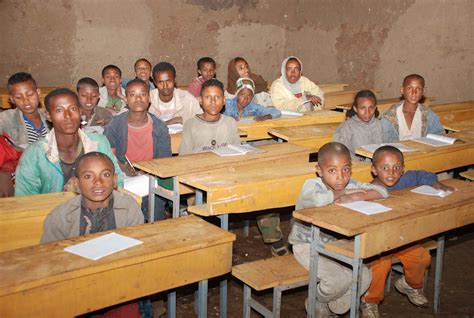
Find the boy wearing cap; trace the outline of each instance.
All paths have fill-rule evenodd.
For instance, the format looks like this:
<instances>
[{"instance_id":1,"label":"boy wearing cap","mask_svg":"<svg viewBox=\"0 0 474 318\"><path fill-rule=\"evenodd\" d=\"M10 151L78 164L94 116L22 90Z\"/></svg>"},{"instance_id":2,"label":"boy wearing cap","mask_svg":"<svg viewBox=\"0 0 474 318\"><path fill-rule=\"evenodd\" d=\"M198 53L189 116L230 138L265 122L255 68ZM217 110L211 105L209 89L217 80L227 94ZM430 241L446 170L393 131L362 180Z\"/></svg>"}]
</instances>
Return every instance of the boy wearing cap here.
<instances>
[{"instance_id":1,"label":"boy wearing cap","mask_svg":"<svg viewBox=\"0 0 474 318\"><path fill-rule=\"evenodd\" d=\"M255 91L255 85L252 79L243 77L241 77L236 82L237 91L234 98L226 100L224 114L238 120L243 117L254 117L254 121L261 121L281 117L281 112L277 109L273 107L266 107L252 102Z\"/></svg>"}]
</instances>

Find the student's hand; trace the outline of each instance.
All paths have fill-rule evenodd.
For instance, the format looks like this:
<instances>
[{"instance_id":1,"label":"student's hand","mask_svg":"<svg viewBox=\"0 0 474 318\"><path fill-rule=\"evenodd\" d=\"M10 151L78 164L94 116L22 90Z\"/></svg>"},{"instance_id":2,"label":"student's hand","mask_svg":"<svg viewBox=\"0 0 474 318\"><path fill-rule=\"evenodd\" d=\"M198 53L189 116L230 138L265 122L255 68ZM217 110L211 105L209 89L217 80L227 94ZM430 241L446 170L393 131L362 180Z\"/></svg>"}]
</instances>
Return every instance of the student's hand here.
<instances>
[{"instance_id":1,"label":"student's hand","mask_svg":"<svg viewBox=\"0 0 474 318\"><path fill-rule=\"evenodd\" d=\"M311 101L313 105L321 105L321 100L318 96L312 95L307 95L306 98Z\"/></svg>"},{"instance_id":2,"label":"student's hand","mask_svg":"<svg viewBox=\"0 0 474 318\"><path fill-rule=\"evenodd\" d=\"M180 116L176 117L175 117L167 121L166 122L167 125L178 124L183 124L183 118Z\"/></svg>"},{"instance_id":3,"label":"student's hand","mask_svg":"<svg viewBox=\"0 0 474 318\"><path fill-rule=\"evenodd\" d=\"M138 174L136 170L131 166L127 163L123 163L119 161L119 163L118 161L119 166L124 173L128 176L137 176Z\"/></svg>"},{"instance_id":4,"label":"student's hand","mask_svg":"<svg viewBox=\"0 0 474 318\"><path fill-rule=\"evenodd\" d=\"M347 203L355 201L364 200L367 193L367 191L362 189L347 189L349 190L344 190L344 193L338 197L334 199L335 204L336 203Z\"/></svg>"},{"instance_id":5,"label":"student's hand","mask_svg":"<svg viewBox=\"0 0 474 318\"><path fill-rule=\"evenodd\" d=\"M352 195L347 194L343 194L345 195L339 196L336 200L335 198L334 203L340 203L344 204L345 203L349 203L355 201L357 201L357 199L354 199Z\"/></svg>"},{"instance_id":6,"label":"student's hand","mask_svg":"<svg viewBox=\"0 0 474 318\"><path fill-rule=\"evenodd\" d=\"M122 88L120 84L119 87L117 87L116 93L119 98L126 102L127 102L126 98L123 94L122 96L122 90L121 90Z\"/></svg>"},{"instance_id":7,"label":"student's hand","mask_svg":"<svg viewBox=\"0 0 474 318\"><path fill-rule=\"evenodd\" d=\"M436 189L439 190L452 192L456 191L456 189L452 187L446 185L438 181L435 181L431 186Z\"/></svg>"},{"instance_id":8,"label":"student's hand","mask_svg":"<svg viewBox=\"0 0 474 318\"><path fill-rule=\"evenodd\" d=\"M14 190L13 183L11 178L11 174L12 173L0 171L0 198L5 197L12 197L14 194Z\"/></svg>"},{"instance_id":9,"label":"student's hand","mask_svg":"<svg viewBox=\"0 0 474 318\"><path fill-rule=\"evenodd\" d=\"M72 176L64 186L63 188L63 192L72 192L79 193L79 189L77 187L76 189L77 181L75 176Z\"/></svg>"},{"instance_id":10,"label":"student's hand","mask_svg":"<svg viewBox=\"0 0 474 318\"><path fill-rule=\"evenodd\" d=\"M258 122L264 121L267 120L272 119L272 116L270 115L266 115L262 116L258 116L254 117L254 120Z\"/></svg>"}]
</instances>

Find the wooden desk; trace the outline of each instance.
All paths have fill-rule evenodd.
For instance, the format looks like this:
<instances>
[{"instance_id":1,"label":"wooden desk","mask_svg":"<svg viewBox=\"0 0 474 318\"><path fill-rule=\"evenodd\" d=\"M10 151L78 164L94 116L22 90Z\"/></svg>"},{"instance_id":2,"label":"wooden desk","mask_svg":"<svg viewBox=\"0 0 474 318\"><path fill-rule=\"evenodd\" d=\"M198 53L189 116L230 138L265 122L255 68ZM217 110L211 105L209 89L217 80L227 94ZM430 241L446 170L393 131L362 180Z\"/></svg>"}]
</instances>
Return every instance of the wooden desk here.
<instances>
[{"instance_id":1,"label":"wooden desk","mask_svg":"<svg viewBox=\"0 0 474 318\"><path fill-rule=\"evenodd\" d=\"M64 251L63 248L105 234L101 233L0 253L0 316L5 318L10 317L71 317L181 286L200 281L200 317L207 316L207 279L229 273L232 265L232 246L235 236L193 216L183 218L167 220L157 223L117 229L114 232L141 240L142 244L96 261L92 261Z\"/></svg>"},{"instance_id":2,"label":"wooden desk","mask_svg":"<svg viewBox=\"0 0 474 318\"><path fill-rule=\"evenodd\" d=\"M472 119L460 121L444 122L442 120L443 127L444 129L456 132L474 130L474 118Z\"/></svg>"},{"instance_id":3,"label":"wooden desk","mask_svg":"<svg viewBox=\"0 0 474 318\"><path fill-rule=\"evenodd\" d=\"M267 132L271 129L277 127L290 127L314 124L335 123L342 123L345 119L345 113L326 110L324 111L313 111L304 113L304 115L299 117L283 117L275 119L263 121L264 122L256 122L244 124L239 124L239 129L248 134L245 140L250 141L255 140L268 139L273 137Z\"/></svg>"},{"instance_id":4,"label":"wooden desk","mask_svg":"<svg viewBox=\"0 0 474 318\"><path fill-rule=\"evenodd\" d=\"M336 130L340 123L334 123L330 124L320 124L299 126L289 127L278 127L270 129L269 132L272 135L288 142L313 149L319 149L323 145L331 141L334 134Z\"/></svg>"},{"instance_id":5,"label":"wooden desk","mask_svg":"<svg viewBox=\"0 0 474 318\"><path fill-rule=\"evenodd\" d=\"M462 172L459 174L463 177L472 181L474 181L474 170L469 170L467 171Z\"/></svg>"},{"instance_id":6,"label":"wooden desk","mask_svg":"<svg viewBox=\"0 0 474 318\"><path fill-rule=\"evenodd\" d=\"M320 254L327 255L353 266L353 274L351 310L351 318L356 316L360 294L357 290L357 286L360 275L362 260L410 243L457 228L474 223L474 184L458 180L451 179L443 182L454 187L458 190L444 198L425 196L413 193L406 189L392 192L387 200L383 201L382 204L393 209L391 211L370 216L355 212L334 204L321 208L312 208L295 211L292 215L298 219L312 224L312 238L311 249L314 255L311 259L310 270L309 299L313 300L308 309L309 316L314 318L314 311L316 304L317 259ZM354 249L351 257L326 249L319 241L319 228L330 230L348 237L355 237L353 245ZM444 243L444 237L438 240L436 279L435 284L435 313L439 308L439 292L441 277L441 268Z\"/></svg>"},{"instance_id":7,"label":"wooden desk","mask_svg":"<svg viewBox=\"0 0 474 318\"><path fill-rule=\"evenodd\" d=\"M326 93L336 92L340 92L344 91L345 88L349 86L349 84L343 83L334 83L330 84L316 84Z\"/></svg>"},{"instance_id":8,"label":"wooden desk","mask_svg":"<svg viewBox=\"0 0 474 318\"><path fill-rule=\"evenodd\" d=\"M377 101L377 108L380 114L387 110L388 109L395 104L399 103L400 102L400 98L398 97L396 98L381 99ZM352 107L352 103L353 101L350 102L346 104L336 106L337 109L341 109L345 111L350 110ZM424 103L425 106L430 106L435 99L434 97L426 97L426 99Z\"/></svg>"},{"instance_id":9,"label":"wooden desk","mask_svg":"<svg viewBox=\"0 0 474 318\"><path fill-rule=\"evenodd\" d=\"M433 111L439 115L443 113L449 113L461 111L472 110L474 109L474 101L464 101L462 102L455 102L442 104L432 105L431 108Z\"/></svg>"}]
</instances>

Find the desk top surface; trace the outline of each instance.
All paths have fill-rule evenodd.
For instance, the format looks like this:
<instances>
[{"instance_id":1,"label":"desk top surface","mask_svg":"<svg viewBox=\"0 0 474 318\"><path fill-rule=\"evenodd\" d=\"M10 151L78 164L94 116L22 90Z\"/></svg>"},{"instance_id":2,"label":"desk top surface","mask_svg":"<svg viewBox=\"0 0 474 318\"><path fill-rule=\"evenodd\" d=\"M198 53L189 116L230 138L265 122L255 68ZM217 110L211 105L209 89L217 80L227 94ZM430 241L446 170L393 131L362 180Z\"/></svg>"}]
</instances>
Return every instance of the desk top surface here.
<instances>
[{"instance_id":1,"label":"desk top surface","mask_svg":"<svg viewBox=\"0 0 474 318\"><path fill-rule=\"evenodd\" d=\"M158 159L134 163L134 166L148 173L161 177L167 177L178 176L217 169L227 167L238 166L246 164L272 160L282 158L293 155L309 156L311 150L305 147L287 143L280 143L257 147L266 151L263 153L249 154L241 156L220 156L211 152L200 153L196 154Z\"/></svg>"},{"instance_id":2,"label":"desk top surface","mask_svg":"<svg viewBox=\"0 0 474 318\"><path fill-rule=\"evenodd\" d=\"M269 133L273 135L282 139L290 142L294 140L313 138L332 136L335 132L340 123L330 123L328 124L319 124L298 126L288 127L277 127L269 129Z\"/></svg>"},{"instance_id":3,"label":"desk top surface","mask_svg":"<svg viewBox=\"0 0 474 318\"><path fill-rule=\"evenodd\" d=\"M64 248L105 234L112 231L93 234L45 244L0 253L0 296L54 283L65 280L85 276L145 262L150 260L162 258L231 242L235 240L235 235L219 228L199 218L192 216L170 219L151 224L147 224L113 230L113 232L141 240L145 243L105 257L97 261L93 261L64 251Z\"/></svg>"},{"instance_id":4,"label":"desk top surface","mask_svg":"<svg viewBox=\"0 0 474 318\"><path fill-rule=\"evenodd\" d=\"M454 187L458 190L444 198L423 195L414 193L407 189L391 192L388 199L378 202L393 209L390 211L369 216L334 204L323 207L298 210L293 212L293 217L315 225L321 228L333 231L349 237L370 231L370 228L376 224L384 223L388 223L392 220L403 218L409 220L423 215L430 214L474 202L474 183L453 179L442 181L446 184ZM403 196L403 200L399 199Z\"/></svg>"},{"instance_id":5,"label":"desk top surface","mask_svg":"<svg viewBox=\"0 0 474 318\"><path fill-rule=\"evenodd\" d=\"M303 112L303 116L289 117L291 116L286 117L286 116L274 119L272 119L260 122L242 123L238 124L239 129L247 130L251 128L264 127L276 127L292 125L297 125L301 122L314 121L323 121L328 119L332 122L340 122L344 121L345 117L345 113L329 110L318 110L316 111Z\"/></svg>"}]
</instances>

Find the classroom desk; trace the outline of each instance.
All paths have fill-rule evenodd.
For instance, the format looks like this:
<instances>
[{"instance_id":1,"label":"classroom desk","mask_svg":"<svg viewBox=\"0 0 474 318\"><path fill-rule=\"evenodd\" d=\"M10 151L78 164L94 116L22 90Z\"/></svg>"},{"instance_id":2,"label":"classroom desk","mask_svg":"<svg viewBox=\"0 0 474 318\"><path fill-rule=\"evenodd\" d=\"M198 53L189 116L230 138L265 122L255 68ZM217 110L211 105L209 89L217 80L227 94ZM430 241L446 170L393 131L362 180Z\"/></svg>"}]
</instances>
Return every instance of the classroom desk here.
<instances>
[{"instance_id":1,"label":"classroom desk","mask_svg":"<svg viewBox=\"0 0 474 318\"><path fill-rule=\"evenodd\" d=\"M383 99L377 100L377 108L379 112L379 113L383 113L384 111L388 109L395 104L399 103L400 102L400 98L398 96L397 98L393 98ZM337 106L336 109L340 109L344 111L351 110L353 101L349 102L349 103ZM426 99L424 103L425 106L430 106L435 99L434 97L426 97Z\"/></svg>"},{"instance_id":2,"label":"classroom desk","mask_svg":"<svg viewBox=\"0 0 474 318\"><path fill-rule=\"evenodd\" d=\"M309 300L308 317L315 317L317 272L317 260L320 254L335 258L353 267L351 310L350 317L357 317L360 298L358 287L360 283L359 279L362 266L362 260L410 243L435 235L439 235L436 262L435 287L435 299L434 304L435 314L439 309L439 302L442 260L444 245L444 232L474 223L474 184L458 180L451 179L443 182L454 187L458 190L444 198L420 195L413 193L406 189L390 193L390 198L380 203L393 209L391 211L369 216L350 210L334 204L320 208L312 208L300 210L293 212L294 217L312 225L311 259L310 265ZM319 236L320 229L330 230L348 237L355 237L353 242L345 241L345 245L331 247L320 243Z\"/></svg>"},{"instance_id":3,"label":"classroom desk","mask_svg":"<svg viewBox=\"0 0 474 318\"><path fill-rule=\"evenodd\" d=\"M295 117L284 117L268 120L261 122L244 123L239 123L238 127L242 131L247 133L247 137L243 139L249 141L273 138L268 132L271 128L280 127L289 127L314 124L335 123L342 123L345 119L345 113L327 110L319 111L315 111L305 112L303 116Z\"/></svg>"},{"instance_id":4,"label":"classroom desk","mask_svg":"<svg viewBox=\"0 0 474 318\"><path fill-rule=\"evenodd\" d=\"M410 140L402 141L398 142L413 148L418 149L416 152L404 153L405 165L405 170L427 170L436 173L473 164L474 164L474 140L472 139L465 138L458 133L448 135L451 137L458 138L462 138L465 142L460 143L456 142L455 144L441 147L434 147ZM355 153L368 158L372 158L372 153L362 148L358 148Z\"/></svg>"},{"instance_id":5,"label":"classroom desk","mask_svg":"<svg viewBox=\"0 0 474 318\"><path fill-rule=\"evenodd\" d=\"M303 146L314 149L319 149L323 145L331 141L336 130L340 123L334 123L330 124L320 124L299 126L289 127L279 127L273 128L269 130L269 134L270 134L282 140L295 144Z\"/></svg>"},{"instance_id":6,"label":"classroom desk","mask_svg":"<svg viewBox=\"0 0 474 318\"><path fill-rule=\"evenodd\" d=\"M463 101L461 102L456 102L441 104L433 105L431 106L431 110L432 110L439 115L443 113L449 113L462 111L469 110L473 110L474 108L474 101Z\"/></svg>"},{"instance_id":7,"label":"classroom desk","mask_svg":"<svg viewBox=\"0 0 474 318\"><path fill-rule=\"evenodd\" d=\"M474 130L474 118L472 119L460 121L444 122L442 121L443 128L447 130L456 132L468 130Z\"/></svg>"},{"instance_id":8,"label":"classroom desk","mask_svg":"<svg viewBox=\"0 0 474 318\"><path fill-rule=\"evenodd\" d=\"M71 317L142 297L193 283L199 281L199 317L207 317L207 280L230 272L232 265L232 247L235 235L220 229L194 216L182 217L184 218L166 220L157 223L117 229L112 232L142 240L142 244L106 257L96 261L92 261L64 251L64 248L104 234L100 233L0 253L0 316L4 318L11 317Z\"/></svg>"},{"instance_id":9,"label":"classroom desk","mask_svg":"<svg viewBox=\"0 0 474 318\"><path fill-rule=\"evenodd\" d=\"M344 91L345 88L349 86L349 84L343 83L333 83L329 84L316 84L318 85L320 89L322 89L325 93L338 92Z\"/></svg>"},{"instance_id":10,"label":"classroom desk","mask_svg":"<svg viewBox=\"0 0 474 318\"><path fill-rule=\"evenodd\" d=\"M462 172L459 174L463 177L472 181L474 181L474 170L469 170L467 171Z\"/></svg>"}]
</instances>

